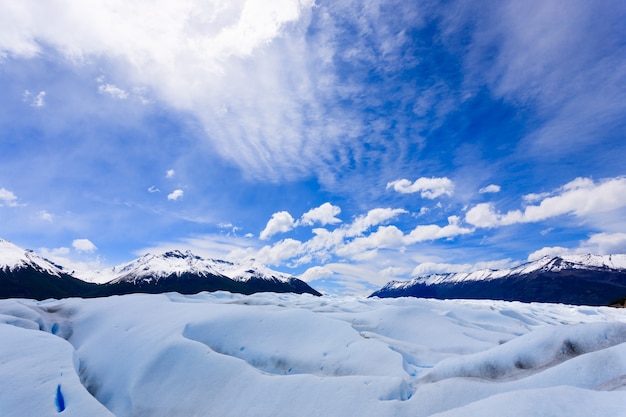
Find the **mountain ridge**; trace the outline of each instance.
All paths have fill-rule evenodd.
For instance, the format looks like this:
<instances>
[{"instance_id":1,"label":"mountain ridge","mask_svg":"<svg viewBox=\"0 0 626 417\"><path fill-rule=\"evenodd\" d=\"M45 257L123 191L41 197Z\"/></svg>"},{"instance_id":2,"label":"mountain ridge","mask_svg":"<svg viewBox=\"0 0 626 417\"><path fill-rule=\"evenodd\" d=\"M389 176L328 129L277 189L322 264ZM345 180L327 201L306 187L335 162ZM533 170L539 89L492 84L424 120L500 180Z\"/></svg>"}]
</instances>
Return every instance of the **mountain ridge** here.
<instances>
[{"instance_id":1,"label":"mountain ridge","mask_svg":"<svg viewBox=\"0 0 626 417\"><path fill-rule=\"evenodd\" d=\"M130 262L100 271L77 272L66 269L39 256L32 251L23 249L5 240L0 239L0 298L39 298L94 297L135 293L152 293L175 292L189 294L205 291L217 291L222 290L236 293L251 294L257 292L283 292L306 293L319 296L321 294L304 282L293 276L272 270L253 260L240 264L214 259L204 259L190 252L170 251L160 255L147 254Z\"/></svg>"},{"instance_id":2,"label":"mountain ridge","mask_svg":"<svg viewBox=\"0 0 626 417\"><path fill-rule=\"evenodd\" d=\"M441 298L496 299L510 301L537 302L549 302L573 304L606 305L626 295L626 254L604 255L595 255L587 254L546 257L508 269L498 270L483 270L466 273L432 274L418 277L408 281L392 280L369 297L396 297L409 296L423 298Z\"/></svg>"}]
</instances>

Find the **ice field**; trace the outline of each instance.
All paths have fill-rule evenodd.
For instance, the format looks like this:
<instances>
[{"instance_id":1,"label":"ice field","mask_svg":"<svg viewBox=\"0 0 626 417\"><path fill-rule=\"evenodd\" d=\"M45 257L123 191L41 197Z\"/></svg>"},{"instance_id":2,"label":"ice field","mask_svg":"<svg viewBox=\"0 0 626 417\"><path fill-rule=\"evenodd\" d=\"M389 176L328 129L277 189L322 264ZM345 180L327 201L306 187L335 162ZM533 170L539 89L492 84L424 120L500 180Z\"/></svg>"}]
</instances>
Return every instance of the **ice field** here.
<instances>
[{"instance_id":1,"label":"ice field","mask_svg":"<svg viewBox=\"0 0 626 417\"><path fill-rule=\"evenodd\" d=\"M442 416L626 416L626 311L604 307L457 300L333 298L304 295L261 293L248 296L219 292L185 296L174 293L155 295L138 294L95 299L33 300L0 300L0 415L7 416L273 416Z\"/></svg>"}]
</instances>

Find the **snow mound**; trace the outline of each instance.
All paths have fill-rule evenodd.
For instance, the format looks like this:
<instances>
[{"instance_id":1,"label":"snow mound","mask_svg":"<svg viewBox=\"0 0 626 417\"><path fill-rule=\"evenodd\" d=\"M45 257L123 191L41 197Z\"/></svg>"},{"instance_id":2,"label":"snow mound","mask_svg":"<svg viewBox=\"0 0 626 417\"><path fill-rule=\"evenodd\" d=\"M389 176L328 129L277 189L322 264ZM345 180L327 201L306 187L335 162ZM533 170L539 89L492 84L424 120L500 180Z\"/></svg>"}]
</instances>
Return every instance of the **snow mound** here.
<instances>
[{"instance_id":1,"label":"snow mound","mask_svg":"<svg viewBox=\"0 0 626 417\"><path fill-rule=\"evenodd\" d=\"M423 381L434 382L447 378L462 377L471 377L492 380L520 378L546 369L561 363L576 356L608 348L626 342L626 323L587 323L577 325L543 328L522 336L496 347L476 354L450 358L442 361L423 377Z\"/></svg>"}]
</instances>

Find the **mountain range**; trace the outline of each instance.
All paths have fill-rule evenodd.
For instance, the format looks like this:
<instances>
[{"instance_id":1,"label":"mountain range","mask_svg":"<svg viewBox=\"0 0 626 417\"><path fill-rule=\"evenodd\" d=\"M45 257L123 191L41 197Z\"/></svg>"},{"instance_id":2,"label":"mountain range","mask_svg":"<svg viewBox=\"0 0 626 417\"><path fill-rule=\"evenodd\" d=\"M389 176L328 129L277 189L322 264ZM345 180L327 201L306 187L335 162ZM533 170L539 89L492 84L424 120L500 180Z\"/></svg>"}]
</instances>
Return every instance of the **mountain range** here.
<instances>
[{"instance_id":1,"label":"mountain range","mask_svg":"<svg viewBox=\"0 0 626 417\"><path fill-rule=\"evenodd\" d=\"M239 263L196 256L192 252L170 251L159 255L147 254L132 261L115 267L96 271L72 271L39 256L32 251L23 249L5 240L0 239L0 298L30 298L37 299L79 297L87 298L134 293L153 293L176 292L187 294L219 290L245 294L264 292L321 294L306 283L290 275L272 270L252 259ZM611 255L575 255L544 258L508 269L496 270L482 270L466 273L432 274L415 278L409 281L392 281L369 296L383 298L396 297L488 299L529 302L541 302L589 305L623 304L626 297L626 254Z\"/></svg>"},{"instance_id":2,"label":"mountain range","mask_svg":"<svg viewBox=\"0 0 626 417\"><path fill-rule=\"evenodd\" d=\"M510 269L496 270L483 270L467 273L434 274L415 278L409 281L392 281L373 293L370 297L408 297L450 299L455 298L478 299L494 299L510 301L559 303L583 305L608 305L626 297L626 253L616 255L574 255L555 257L545 257Z\"/></svg>"},{"instance_id":3,"label":"mountain range","mask_svg":"<svg viewBox=\"0 0 626 417\"><path fill-rule=\"evenodd\" d=\"M37 299L79 297L94 297L135 293L151 293L178 292L184 294L222 290L236 293L249 294L258 292L297 293L321 294L302 281L292 276L272 270L253 260L238 264L226 261L202 258L190 252L171 251L159 255L147 254L131 262L108 269L83 273L69 270L37 255L32 251L23 249L5 240L0 239L0 298L32 298Z\"/></svg>"}]
</instances>

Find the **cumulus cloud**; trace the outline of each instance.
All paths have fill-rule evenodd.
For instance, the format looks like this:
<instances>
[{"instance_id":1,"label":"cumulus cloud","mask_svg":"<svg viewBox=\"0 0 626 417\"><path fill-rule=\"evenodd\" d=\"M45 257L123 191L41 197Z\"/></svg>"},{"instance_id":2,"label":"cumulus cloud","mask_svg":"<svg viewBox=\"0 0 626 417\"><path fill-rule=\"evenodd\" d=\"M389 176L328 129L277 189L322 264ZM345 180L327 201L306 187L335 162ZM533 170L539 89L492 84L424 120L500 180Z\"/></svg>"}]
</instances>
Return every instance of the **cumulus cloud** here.
<instances>
[{"instance_id":1,"label":"cumulus cloud","mask_svg":"<svg viewBox=\"0 0 626 417\"><path fill-rule=\"evenodd\" d=\"M504 213L498 212L492 203L484 203L476 205L467 211L465 218L466 222L477 227L489 228L519 223L539 222L554 217L566 214L570 214L581 217L607 212L626 207L626 201L623 197L626 193L626 177L617 177L596 182L589 178L577 178L561 187L548 195L542 195L543 199L536 205L528 205L522 210L514 210Z\"/></svg>"},{"instance_id":2,"label":"cumulus cloud","mask_svg":"<svg viewBox=\"0 0 626 417\"><path fill-rule=\"evenodd\" d=\"M302 249L302 242L289 238L281 241L271 246L263 246L254 257L269 265L276 265L280 264L286 260L290 259L301 253Z\"/></svg>"},{"instance_id":3,"label":"cumulus cloud","mask_svg":"<svg viewBox=\"0 0 626 417\"><path fill-rule=\"evenodd\" d=\"M175 174L175 170L174 169L170 169L166 171L166 178L171 179L169 178L173 178Z\"/></svg>"},{"instance_id":4,"label":"cumulus cloud","mask_svg":"<svg viewBox=\"0 0 626 417\"><path fill-rule=\"evenodd\" d=\"M528 255L528 261L535 261L547 256L549 257L553 257L567 255L576 253L576 250L559 246L552 247L545 247L541 249L535 251Z\"/></svg>"},{"instance_id":5,"label":"cumulus cloud","mask_svg":"<svg viewBox=\"0 0 626 417\"><path fill-rule=\"evenodd\" d=\"M401 229L394 225L385 225L385 223L406 211L402 209L376 208L363 215L356 217L352 223L341 226L331 230L324 228L313 228L313 238L303 242L290 240L283 240L272 246L267 246L261 249L255 256L262 260L275 262L279 259L285 260L292 259L291 265L295 266L309 263L315 260L326 262L334 256L354 260L366 261L375 258L380 250L392 250L403 252L406 247L421 242L442 239L449 239L456 236L473 232L473 229L461 226L461 219L457 216L449 216L447 225L443 226L435 225L421 225L416 227L409 233L405 234ZM294 226L293 218L286 212L274 213L266 228L268 232L262 236L266 238L273 233L291 230ZM376 230L372 231L375 226Z\"/></svg>"},{"instance_id":6,"label":"cumulus cloud","mask_svg":"<svg viewBox=\"0 0 626 417\"><path fill-rule=\"evenodd\" d=\"M154 186L150 186L147 191L150 193L156 193L161 191L157 188L157 187L153 185Z\"/></svg>"},{"instance_id":7,"label":"cumulus cloud","mask_svg":"<svg viewBox=\"0 0 626 417\"><path fill-rule=\"evenodd\" d=\"M300 225L312 225L318 223L323 226L329 224L335 224L341 222L341 220L334 216L336 216L341 213L340 207L331 204L327 202L320 206L312 209L307 212L303 214L299 222Z\"/></svg>"},{"instance_id":8,"label":"cumulus cloud","mask_svg":"<svg viewBox=\"0 0 626 417\"><path fill-rule=\"evenodd\" d=\"M291 214L286 211L281 211L273 214L271 218L267 223L265 228L261 232L259 236L260 240L267 240L272 236L278 233L284 233L292 230L295 225L295 222Z\"/></svg>"},{"instance_id":9,"label":"cumulus cloud","mask_svg":"<svg viewBox=\"0 0 626 417\"><path fill-rule=\"evenodd\" d=\"M338 248L337 247L336 253L341 256L348 257L353 257L356 255L361 255L373 249L398 248L404 245L404 235L402 231L395 226L391 225L392 226L381 226L374 232L364 237L358 237Z\"/></svg>"},{"instance_id":10,"label":"cumulus cloud","mask_svg":"<svg viewBox=\"0 0 626 417\"><path fill-rule=\"evenodd\" d=\"M315 266L308 269L298 277L302 280L306 282L310 282L316 280L330 277L333 275L333 271L323 266Z\"/></svg>"},{"instance_id":11,"label":"cumulus cloud","mask_svg":"<svg viewBox=\"0 0 626 417\"><path fill-rule=\"evenodd\" d=\"M547 256L551 257L575 254L590 254L605 255L626 253L626 233L610 233L603 232L591 234L586 240L580 242L579 246L573 248L569 248L558 246L542 248L531 253L528 257L529 261L537 260Z\"/></svg>"},{"instance_id":12,"label":"cumulus cloud","mask_svg":"<svg viewBox=\"0 0 626 417\"><path fill-rule=\"evenodd\" d=\"M77 239L73 240L72 245L75 250L79 252L93 252L97 250L97 247L88 239Z\"/></svg>"},{"instance_id":13,"label":"cumulus cloud","mask_svg":"<svg viewBox=\"0 0 626 417\"><path fill-rule=\"evenodd\" d=\"M415 193L419 192L422 198L434 199L443 195L452 196L454 189L454 184L449 178L445 177L438 178L434 177L430 178L422 177L412 182L406 179L401 179L387 183L387 189L392 188L396 191L403 194Z\"/></svg>"},{"instance_id":14,"label":"cumulus cloud","mask_svg":"<svg viewBox=\"0 0 626 417\"><path fill-rule=\"evenodd\" d=\"M491 184L489 185L484 187L479 190L479 193L483 194L486 193L499 193L501 190L501 186L495 184Z\"/></svg>"},{"instance_id":15,"label":"cumulus cloud","mask_svg":"<svg viewBox=\"0 0 626 417\"><path fill-rule=\"evenodd\" d=\"M0 206L4 206L13 207L18 206L17 200L17 196L12 192L11 191L4 188L0 188Z\"/></svg>"},{"instance_id":16,"label":"cumulus cloud","mask_svg":"<svg viewBox=\"0 0 626 417\"><path fill-rule=\"evenodd\" d=\"M401 214L407 213L407 211L403 209L381 208L376 208L368 211L367 214L357 217L349 227L345 231L345 235L349 237L360 235L371 227L376 226L394 218Z\"/></svg>"},{"instance_id":17,"label":"cumulus cloud","mask_svg":"<svg viewBox=\"0 0 626 417\"><path fill-rule=\"evenodd\" d=\"M431 225L420 225L413 229L404 239L407 245L425 241L447 238L451 238L460 235L472 233L475 229L463 227L460 224L460 218L457 216L451 216L447 218L449 224L445 226Z\"/></svg>"},{"instance_id":18,"label":"cumulus cloud","mask_svg":"<svg viewBox=\"0 0 626 417\"><path fill-rule=\"evenodd\" d=\"M589 239L581 245L581 250L585 253L601 254L602 255L611 254L626 253L626 233L607 233L603 232L601 233L597 233L590 235Z\"/></svg>"},{"instance_id":19,"label":"cumulus cloud","mask_svg":"<svg viewBox=\"0 0 626 417\"><path fill-rule=\"evenodd\" d=\"M172 192L173 193L168 194L167 199L173 201L175 201L183 197L184 193L184 191L180 189L177 189Z\"/></svg>"}]
</instances>

